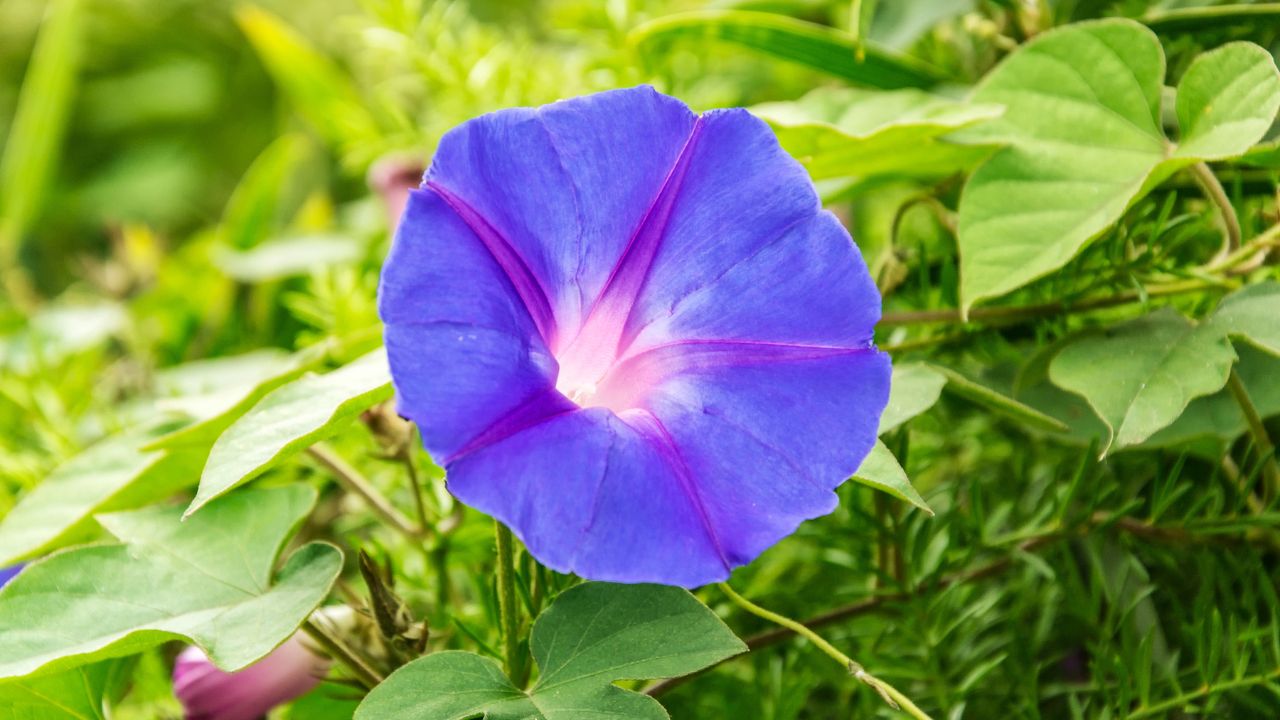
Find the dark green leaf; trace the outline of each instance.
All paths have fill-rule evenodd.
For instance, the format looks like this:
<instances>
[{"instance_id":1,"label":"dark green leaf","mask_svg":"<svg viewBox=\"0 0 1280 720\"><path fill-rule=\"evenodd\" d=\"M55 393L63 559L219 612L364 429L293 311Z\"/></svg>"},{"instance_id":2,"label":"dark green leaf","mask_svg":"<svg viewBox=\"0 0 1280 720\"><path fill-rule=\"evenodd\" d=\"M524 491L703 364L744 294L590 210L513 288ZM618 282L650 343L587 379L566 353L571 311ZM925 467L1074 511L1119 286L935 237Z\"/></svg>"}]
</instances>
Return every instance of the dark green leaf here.
<instances>
[{"instance_id":1,"label":"dark green leaf","mask_svg":"<svg viewBox=\"0 0 1280 720\"><path fill-rule=\"evenodd\" d=\"M179 507L157 507L98 517L122 543L82 547L54 555L31 565L0 591L0 678L53 673L109 658L129 655L169 640L184 638L202 647L219 667L228 671L239 670L263 657L289 637L328 593L342 566L341 552L328 544L314 542L296 551L272 581L272 571L283 545L312 507L316 493L303 485L238 493L210 505L206 510L184 524Z\"/></svg>"},{"instance_id":2,"label":"dark green leaf","mask_svg":"<svg viewBox=\"0 0 1280 720\"><path fill-rule=\"evenodd\" d=\"M716 616L685 590L667 586L588 583L567 590L536 620L530 647L542 673L536 685L526 693L512 685L495 661L466 652L438 652L404 666L369 694L356 713L357 720L464 720L483 716L489 720L582 720L605 717L662 720L668 716L653 698L620 689L610 683L618 680L673 677L693 672L745 650L744 646Z\"/></svg>"}]
</instances>

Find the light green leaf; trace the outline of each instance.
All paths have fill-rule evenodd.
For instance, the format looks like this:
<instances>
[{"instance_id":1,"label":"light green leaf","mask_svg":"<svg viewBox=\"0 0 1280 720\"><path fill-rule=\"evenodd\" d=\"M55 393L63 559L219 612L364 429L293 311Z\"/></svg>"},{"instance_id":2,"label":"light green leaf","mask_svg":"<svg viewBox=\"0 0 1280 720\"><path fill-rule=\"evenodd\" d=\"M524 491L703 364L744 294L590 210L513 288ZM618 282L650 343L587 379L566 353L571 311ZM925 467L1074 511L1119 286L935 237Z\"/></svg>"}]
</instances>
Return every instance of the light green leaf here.
<instances>
[{"instance_id":1,"label":"light green leaf","mask_svg":"<svg viewBox=\"0 0 1280 720\"><path fill-rule=\"evenodd\" d=\"M932 516L934 513L917 491L912 487L906 473L892 453L881 441L877 441L852 478L857 482L887 493L914 505Z\"/></svg>"},{"instance_id":2,"label":"light green leaf","mask_svg":"<svg viewBox=\"0 0 1280 720\"><path fill-rule=\"evenodd\" d=\"M712 612L684 589L655 585L623 585L591 582L566 590L534 623L530 648L542 672L536 685L526 693L513 686L493 660L465 652L438 652L407 664L371 692L356 712L356 720L464 720L483 716L488 720L581 720L610 717L632 720L666 720L667 714L655 699L611 685L616 680L666 678L691 673L747 649Z\"/></svg>"},{"instance_id":3,"label":"light green leaf","mask_svg":"<svg viewBox=\"0 0 1280 720\"><path fill-rule=\"evenodd\" d=\"M173 639L186 639L202 647L217 666L228 671L239 670L260 659L289 637L328 593L342 566L341 552L327 543L311 543L295 552L271 583L272 570L280 550L312 507L316 493L303 485L238 493L210 505L204 512L184 524L179 507L155 507L98 518L123 544L85 546L56 554L30 565L0 593L0 677L21 677L37 672L50 674L104 659L125 656Z\"/></svg>"},{"instance_id":4,"label":"light green leaf","mask_svg":"<svg viewBox=\"0 0 1280 720\"><path fill-rule=\"evenodd\" d=\"M1130 20L1114 19L1070 25L1041 35L1006 58L974 91L972 102L1001 104L1007 109L1001 119L964 132L965 141L985 140L1009 143L971 176L960 201L961 308L966 311L980 300L1003 295L1065 265L1089 242L1115 223L1132 203L1176 170L1198 161L1224 159L1241 154L1261 138L1280 105L1280 74L1266 51L1246 43L1232 43L1197 57L1182 77L1177 105L1185 146L1180 148L1167 139L1160 128L1160 98L1165 69L1163 50L1152 32Z\"/></svg>"},{"instance_id":5,"label":"light green leaf","mask_svg":"<svg viewBox=\"0 0 1280 720\"><path fill-rule=\"evenodd\" d=\"M881 417L878 434L883 435L931 408L937 401L947 381L946 376L924 363L895 363L892 370L889 400Z\"/></svg>"},{"instance_id":6,"label":"light green leaf","mask_svg":"<svg viewBox=\"0 0 1280 720\"><path fill-rule=\"evenodd\" d=\"M998 117L1003 109L996 105L976 105L948 100L910 89L887 92L866 91L844 88L818 88L796 101L758 105L752 110L772 124L784 148L804 165L814 179L854 176L864 178L880 175L911 177L939 177L972 167L992 153L992 146L956 144L942 138L951 131Z\"/></svg>"},{"instance_id":7,"label":"light green leaf","mask_svg":"<svg viewBox=\"0 0 1280 720\"><path fill-rule=\"evenodd\" d=\"M0 163L0 266L6 266L17 258L20 242L43 208L51 179L59 164L61 145L77 83L77 77L85 43L83 37L83 3L79 0L54 0L45 4L47 13L30 60Z\"/></svg>"},{"instance_id":8,"label":"light green leaf","mask_svg":"<svg viewBox=\"0 0 1280 720\"><path fill-rule=\"evenodd\" d=\"M1193 399L1216 392L1224 386L1236 357L1231 345L1223 335L1207 327L1197 327L1171 309L1167 308L1100 332L1086 334L1065 347L1050 364L1049 377L1056 385L1084 397L1107 426L1109 437L1103 449L1104 455L1112 446L1123 447L1139 443L1175 421Z\"/></svg>"},{"instance_id":9,"label":"light green leaf","mask_svg":"<svg viewBox=\"0 0 1280 720\"><path fill-rule=\"evenodd\" d=\"M61 673L0 683L0 720L107 720L111 717L105 706L108 690L118 682L123 661L105 661L100 663L79 667Z\"/></svg>"},{"instance_id":10,"label":"light green leaf","mask_svg":"<svg viewBox=\"0 0 1280 720\"><path fill-rule=\"evenodd\" d=\"M1215 160L1239 156L1261 139L1270 128L1280 106L1280 76L1270 52L1252 43L1234 42L1200 55L1187 70L1179 83L1175 103L1180 135L1175 157L1196 160Z\"/></svg>"},{"instance_id":11,"label":"light green leaf","mask_svg":"<svg viewBox=\"0 0 1280 720\"><path fill-rule=\"evenodd\" d=\"M909 87L927 87L937 84L942 78L940 71L921 61L879 47L872 43L862 43L866 55L860 62L857 57L859 43L852 35L830 27L770 13L728 10L704 10L661 17L638 26L630 33L629 40L647 54L654 57L662 56L670 43L681 39L702 43L713 40L735 44L813 68L864 86L891 89Z\"/></svg>"},{"instance_id":12,"label":"light green leaf","mask_svg":"<svg viewBox=\"0 0 1280 720\"><path fill-rule=\"evenodd\" d=\"M175 412L198 421L204 421L219 415L237 404L259 384L288 372L296 367L297 359L282 350L265 348L242 354L195 361L158 370L155 377L156 405L163 410Z\"/></svg>"},{"instance_id":13,"label":"light green leaf","mask_svg":"<svg viewBox=\"0 0 1280 720\"><path fill-rule=\"evenodd\" d=\"M1194 451L1196 445L1187 445L1198 440L1212 440L1206 447L1211 451L1213 460L1220 458L1223 445L1241 436L1249 429L1238 402L1227 388L1216 393L1193 400L1176 422L1149 437L1140 447L1189 447ZM1239 357L1235 368L1262 418L1269 418L1280 414L1280 381L1280 359L1246 344L1235 348Z\"/></svg>"},{"instance_id":14,"label":"light green leaf","mask_svg":"<svg viewBox=\"0 0 1280 720\"><path fill-rule=\"evenodd\" d=\"M275 15L254 5L239 6L235 13L236 20L275 81L289 97L294 108L329 141L345 144L377 136L377 124L366 108L350 77L345 74L326 56L315 49L308 40Z\"/></svg>"},{"instance_id":15,"label":"light green leaf","mask_svg":"<svg viewBox=\"0 0 1280 720\"><path fill-rule=\"evenodd\" d=\"M312 234L274 238L261 243L251 249L239 251L227 248L215 253L214 261L227 275L240 282L255 283L277 280L308 273L317 269L336 265L351 264L360 258L364 251L362 246L351 238L333 234Z\"/></svg>"},{"instance_id":16,"label":"light green leaf","mask_svg":"<svg viewBox=\"0 0 1280 720\"><path fill-rule=\"evenodd\" d=\"M211 500L246 482L275 464L339 430L363 411L390 398L392 394L385 350L379 349L347 365L323 375L308 375L273 390L225 430L213 445L204 468L197 493L187 512L188 516Z\"/></svg>"},{"instance_id":17,"label":"light green leaf","mask_svg":"<svg viewBox=\"0 0 1280 720\"><path fill-rule=\"evenodd\" d=\"M304 137L296 134L288 134L277 139L261 152L245 173L227 203L219 229L220 240L227 247L243 251L253 248L275 232L280 219L282 195L290 177L303 156L306 142Z\"/></svg>"},{"instance_id":18,"label":"light green leaf","mask_svg":"<svg viewBox=\"0 0 1280 720\"><path fill-rule=\"evenodd\" d=\"M159 431L131 431L102 441L67 461L20 499L18 503L0 522L0 567L45 554L55 549L92 538L98 528L91 516L99 512L134 508L165 498L181 488L194 484L198 468L187 453L145 452L139 448Z\"/></svg>"},{"instance_id":19,"label":"light green leaf","mask_svg":"<svg viewBox=\"0 0 1280 720\"><path fill-rule=\"evenodd\" d=\"M1207 329L1229 336L1240 337L1254 345L1280 357L1280 282L1269 281L1264 283L1248 286L1226 297L1205 324Z\"/></svg>"},{"instance_id":20,"label":"light green leaf","mask_svg":"<svg viewBox=\"0 0 1280 720\"><path fill-rule=\"evenodd\" d=\"M1069 428L1059 420L991 388L976 382L953 370L939 365L930 365L933 369L942 374L947 380L947 390L955 394L985 407L993 411L1038 429L1056 432L1064 432Z\"/></svg>"}]
</instances>

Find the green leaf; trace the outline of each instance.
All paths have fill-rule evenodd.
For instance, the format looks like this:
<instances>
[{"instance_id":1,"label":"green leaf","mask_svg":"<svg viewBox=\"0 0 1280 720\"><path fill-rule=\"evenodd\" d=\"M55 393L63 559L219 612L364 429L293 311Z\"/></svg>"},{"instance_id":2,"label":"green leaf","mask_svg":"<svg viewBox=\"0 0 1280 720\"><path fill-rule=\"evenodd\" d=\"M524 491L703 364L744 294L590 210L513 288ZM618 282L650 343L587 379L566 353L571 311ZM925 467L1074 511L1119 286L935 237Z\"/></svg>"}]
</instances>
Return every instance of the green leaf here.
<instances>
[{"instance_id":1,"label":"green leaf","mask_svg":"<svg viewBox=\"0 0 1280 720\"><path fill-rule=\"evenodd\" d=\"M859 43L852 35L829 27L784 16L760 12L725 10L704 10L661 17L638 26L630 33L629 40L650 56L662 56L673 41L686 40L702 43L713 40L735 44L807 66L864 86L889 89L933 86L943 79L941 72L924 62L879 47L872 43L862 43L866 55L860 62L857 57Z\"/></svg>"},{"instance_id":2,"label":"green leaf","mask_svg":"<svg viewBox=\"0 0 1280 720\"><path fill-rule=\"evenodd\" d=\"M1280 282L1270 281L1246 287L1224 298L1214 313L1205 323L1207 329L1226 335L1243 338L1257 347L1280 357Z\"/></svg>"},{"instance_id":3,"label":"green leaf","mask_svg":"<svg viewBox=\"0 0 1280 720\"><path fill-rule=\"evenodd\" d=\"M37 672L49 674L108 658L126 656L173 639L186 639L202 647L218 667L231 672L251 665L289 637L328 593L342 566L341 552L327 543L311 543L295 552L271 583L272 570L283 545L313 506L315 494L309 487L296 486L238 493L216 502L195 518L182 523L180 507L155 507L98 518L123 544L85 546L56 554L30 565L0 593L0 677L21 677Z\"/></svg>"},{"instance_id":4,"label":"green leaf","mask_svg":"<svg viewBox=\"0 0 1280 720\"><path fill-rule=\"evenodd\" d=\"M591 582L566 590L534 623L530 648L542 672L536 685L526 693L513 686L495 661L467 652L438 652L407 664L371 692L356 712L356 720L463 720L482 717L492 720L576 720L611 717L645 720L662 720L669 717L655 699L611 685L616 680L665 678L689 674L747 649L712 612L682 588L654 585L625 585Z\"/></svg>"},{"instance_id":5,"label":"green leaf","mask_svg":"<svg viewBox=\"0 0 1280 720\"><path fill-rule=\"evenodd\" d=\"M992 146L956 144L942 138L951 131L999 117L1003 109L996 105L975 105L948 100L910 89L887 92L866 91L844 88L817 88L797 101L762 104L752 110L771 123L783 147L803 164L814 179L854 176L864 178L880 175L911 177L939 177L972 167L992 153Z\"/></svg>"},{"instance_id":6,"label":"green leaf","mask_svg":"<svg viewBox=\"0 0 1280 720\"><path fill-rule=\"evenodd\" d=\"M255 247L276 231L280 219L282 195L290 177L304 154L305 138L296 134L288 134L277 139L261 152L245 173L227 203L219 230L221 242L230 248L243 251Z\"/></svg>"},{"instance_id":7,"label":"green leaf","mask_svg":"<svg viewBox=\"0 0 1280 720\"><path fill-rule=\"evenodd\" d=\"M0 265L6 265L17 257L20 243L45 204L48 186L59 164L60 148L77 82L80 60L85 43L82 37L83 16L81 0L54 0L46 4L47 12L28 66L0 164Z\"/></svg>"},{"instance_id":8,"label":"green leaf","mask_svg":"<svg viewBox=\"0 0 1280 720\"><path fill-rule=\"evenodd\" d=\"M947 380L947 390L1000 414L1038 429L1064 433L1068 427L1057 419L993 389L976 382L957 372L943 366L931 365L933 369L942 374Z\"/></svg>"},{"instance_id":9,"label":"green leaf","mask_svg":"<svg viewBox=\"0 0 1280 720\"><path fill-rule=\"evenodd\" d=\"M61 673L0 683L0 720L108 720L110 716L105 705L108 691L119 679L118 673L122 665L122 661L106 661L72 669Z\"/></svg>"},{"instance_id":10,"label":"green leaf","mask_svg":"<svg viewBox=\"0 0 1280 720\"><path fill-rule=\"evenodd\" d=\"M1103 448L1103 455L1113 446L1123 447L1139 443L1175 421L1193 399L1216 392L1225 385L1236 355L1227 339L1211 328L1196 326L1171 309L1164 309L1100 332L1086 334L1065 347L1050 364L1049 376L1054 383L1085 398L1108 427L1108 439Z\"/></svg>"},{"instance_id":11,"label":"green leaf","mask_svg":"<svg viewBox=\"0 0 1280 720\"><path fill-rule=\"evenodd\" d=\"M912 486L905 472L893 454L881 441L877 441L852 478L857 482L887 493L914 505L932 516L934 512Z\"/></svg>"},{"instance_id":12,"label":"green leaf","mask_svg":"<svg viewBox=\"0 0 1280 720\"><path fill-rule=\"evenodd\" d=\"M1175 104L1181 138L1173 156L1195 160L1218 160L1241 155L1262 138L1270 128L1280 106L1280 75L1270 52L1252 43L1234 42L1200 55L1190 66L1179 82Z\"/></svg>"},{"instance_id":13,"label":"green leaf","mask_svg":"<svg viewBox=\"0 0 1280 720\"><path fill-rule=\"evenodd\" d=\"M239 6L235 13L236 20L272 77L290 99L293 107L329 141L345 144L376 137L378 130L376 121L368 112L350 77L345 74L326 56L315 49L307 39L275 15L254 5Z\"/></svg>"},{"instance_id":14,"label":"green leaf","mask_svg":"<svg viewBox=\"0 0 1280 720\"><path fill-rule=\"evenodd\" d=\"M1233 441L1249 430L1238 402L1227 388L1192 401L1177 421L1149 437L1140 447L1188 447L1188 444L1207 439L1212 441L1204 445L1213 460L1219 459L1224 444ZM1280 375L1280 358L1247 345L1236 347L1238 358L1235 368L1260 414L1264 419L1280 415L1280 382L1275 382ZM1198 445L1189 445L1194 452Z\"/></svg>"},{"instance_id":15,"label":"green leaf","mask_svg":"<svg viewBox=\"0 0 1280 720\"><path fill-rule=\"evenodd\" d=\"M197 467L188 454L180 453L147 452L139 449L156 431L131 431L102 441L69 460L22 497L18 504L0 521L0 566L46 554L52 550L92 538L98 529L92 515L100 512L135 508L162 499L193 482Z\"/></svg>"},{"instance_id":16,"label":"green leaf","mask_svg":"<svg viewBox=\"0 0 1280 720\"><path fill-rule=\"evenodd\" d=\"M878 434L883 435L931 408L937 401L947 381L946 376L924 363L895 363L892 370L890 393L887 405L881 417Z\"/></svg>"},{"instance_id":17,"label":"green leaf","mask_svg":"<svg viewBox=\"0 0 1280 720\"><path fill-rule=\"evenodd\" d=\"M319 358L313 355L299 354L276 366L259 368L251 359L241 364L234 357L200 362L218 364L229 363L231 367L239 366L244 372L237 378L229 378L233 382L221 383L198 396L193 403L180 400L171 403L176 409L195 417L197 421L158 438L145 446L145 450L170 449L185 449L200 453L206 458L214 442L235 420L242 416L273 390L302 376L310 368L318 364ZM216 366L213 372L220 373Z\"/></svg>"},{"instance_id":18,"label":"green leaf","mask_svg":"<svg viewBox=\"0 0 1280 720\"><path fill-rule=\"evenodd\" d=\"M1247 43L1232 43L1197 57L1182 77L1177 104L1184 146L1173 145L1160 130L1160 98L1165 66L1163 51L1151 30L1129 20L1113 19L1072 25L1044 33L1009 56L976 88L971 101L1005 105L1004 117L964 132L965 141L983 140L1009 143L973 174L962 195L959 210L959 244L961 259L961 307L965 312L978 301L1003 295L1067 264L1085 245L1113 225L1130 205L1173 172L1201 160L1218 160L1240 155L1261 138L1280 105L1280 76L1268 52Z\"/></svg>"},{"instance_id":19,"label":"green leaf","mask_svg":"<svg viewBox=\"0 0 1280 720\"><path fill-rule=\"evenodd\" d=\"M187 512L194 513L211 500L246 482L272 466L341 429L363 411L390 398L392 394L385 350L379 349L347 365L323 375L308 375L277 388L269 393L225 430L213 445L204 468L197 493Z\"/></svg>"}]
</instances>

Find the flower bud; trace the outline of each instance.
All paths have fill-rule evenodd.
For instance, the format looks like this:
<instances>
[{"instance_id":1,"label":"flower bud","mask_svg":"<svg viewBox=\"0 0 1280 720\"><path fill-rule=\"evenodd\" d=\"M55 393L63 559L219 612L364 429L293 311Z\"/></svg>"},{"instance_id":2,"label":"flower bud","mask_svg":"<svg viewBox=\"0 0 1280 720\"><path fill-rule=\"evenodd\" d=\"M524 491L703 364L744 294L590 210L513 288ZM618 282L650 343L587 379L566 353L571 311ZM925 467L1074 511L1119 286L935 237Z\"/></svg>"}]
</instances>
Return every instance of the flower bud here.
<instances>
[{"instance_id":1,"label":"flower bud","mask_svg":"<svg viewBox=\"0 0 1280 720\"><path fill-rule=\"evenodd\" d=\"M228 673L217 668L199 647L187 647L178 657L173 673L174 693L184 707L186 720L258 720L274 707L303 695L315 687L328 671L329 661L312 652L301 641L299 635L295 635L260 661L238 672Z\"/></svg>"}]
</instances>

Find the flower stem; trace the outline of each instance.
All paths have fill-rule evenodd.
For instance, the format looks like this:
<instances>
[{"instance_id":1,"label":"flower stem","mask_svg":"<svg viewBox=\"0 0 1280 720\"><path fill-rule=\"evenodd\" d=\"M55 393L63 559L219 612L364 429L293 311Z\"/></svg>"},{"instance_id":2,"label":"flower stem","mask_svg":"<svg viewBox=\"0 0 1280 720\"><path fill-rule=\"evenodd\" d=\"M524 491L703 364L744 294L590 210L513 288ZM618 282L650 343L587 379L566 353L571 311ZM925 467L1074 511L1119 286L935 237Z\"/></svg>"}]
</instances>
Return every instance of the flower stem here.
<instances>
[{"instance_id":1,"label":"flower stem","mask_svg":"<svg viewBox=\"0 0 1280 720\"><path fill-rule=\"evenodd\" d=\"M383 677L373 669L337 636L330 633L321 626L308 619L302 624L302 629L322 647L329 655L349 669L358 681L368 689L372 689L383 681Z\"/></svg>"},{"instance_id":2,"label":"flower stem","mask_svg":"<svg viewBox=\"0 0 1280 720\"><path fill-rule=\"evenodd\" d=\"M402 514L362 475L332 450L322 443L316 443L306 451L330 471L346 491L360 496L374 512L395 529L411 539L417 540L423 538L424 528L417 528Z\"/></svg>"},{"instance_id":3,"label":"flower stem","mask_svg":"<svg viewBox=\"0 0 1280 720\"><path fill-rule=\"evenodd\" d=\"M407 444L398 452L399 458L406 468L409 478L413 494L419 527L425 532L431 525L428 518L424 495L424 488L421 482L410 446Z\"/></svg>"},{"instance_id":4,"label":"flower stem","mask_svg":"<svg viewBox=\"0 0 1280 720\"><path fill-rule=\"evenodd\" d=\"M523 675L523 663L519 653L517 610L515 594L513 537L510 530L495 518L495 525L497 560L497 587L504 653L504 668L508 676L513 682L517 682Z\"/></svg>"},{"instance_id":5,"label":"flower stem","mask_svg":"<svg viewBox=\"0 0 1280 720\"><path fill-rule=\"evenodd\" d=\"M1268 483L1267 497L1273 497L1280 492L1280 467L1275 456L1276 448L1268 433L1260 413L1250 397L1249 393L1237 371L1233 368L1228 379L1228 387L1241 410L1249 427L1258 454L1264 464L1264 473Z\"/></svg>"},{"instance_id":6,"label":"flower stem","mask_svg":"<svg viewBox=\"0 0 1280 720\"><path fill-rule=\"evenodd\" d=\"M719 587L738 606L755 615L786 628L806 638L826 654L834 659L847 669L855 678L874 689L890 707L902 710L917 720L930 720L929 716L925 713L908 698L890 684L870 674L859 664L840 651L815 632L801 623L759 606L741 596L726 583L720 583Z\"/></svg>"},{"instance_id":7,"label":"flower stem","mask_svg":"<svg viewBox=\"0 0 1280 720\"><path fill-rule=\"evenodd\" d=\"M1191 170L1208 199L1216 206L1223 221L1225 235L1224 239L1223 256L1236 251L1240 248L1242 239L1242 230L1234 208L1221 183L1205 162L1199 162L1192 166Z\"/></svg>"}]
</instances>

